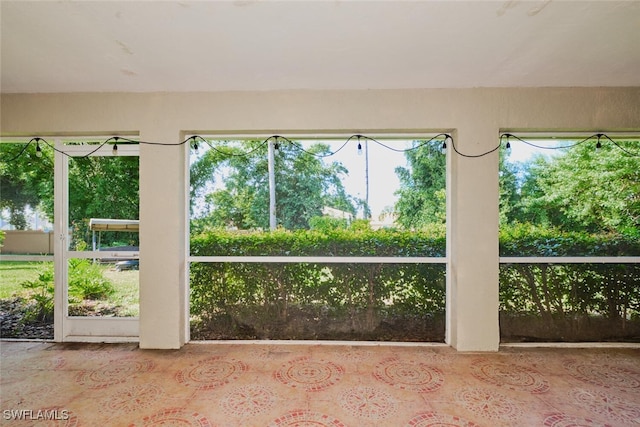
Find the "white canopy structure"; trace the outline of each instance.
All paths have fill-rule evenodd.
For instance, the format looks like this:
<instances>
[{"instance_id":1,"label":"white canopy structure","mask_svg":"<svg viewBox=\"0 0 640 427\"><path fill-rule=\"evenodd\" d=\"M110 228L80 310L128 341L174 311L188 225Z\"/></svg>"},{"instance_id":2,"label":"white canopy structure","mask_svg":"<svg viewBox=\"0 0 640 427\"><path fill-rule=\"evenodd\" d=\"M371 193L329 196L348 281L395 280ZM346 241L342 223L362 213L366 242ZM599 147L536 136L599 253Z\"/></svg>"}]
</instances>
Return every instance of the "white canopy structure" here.
<instances>
[{"instance_id":1,"label":"white canopy structure","mask_svg":"<svg viewBox=\"0 0 640 427\"><path fill-rule=\"evenodd\" d=\"M92 249L95 251L100 249L100 231L107 231L139 232L139 220L111 219L91 218L89 222L89 227L92 232ZM96 242L96 231L98 231L98 239Z\"/></svg>"},{"instance_id":2,"label":"white canopy structure","mask_svg":"<svg viewBox=\"0 0 640 427\"><path fill-rule=\"evenodd\" d=\"M120 231L139 232L139 220L110 219L92 218L89 223L90 230L94 231Z\"/></svg>"}]
</instances>

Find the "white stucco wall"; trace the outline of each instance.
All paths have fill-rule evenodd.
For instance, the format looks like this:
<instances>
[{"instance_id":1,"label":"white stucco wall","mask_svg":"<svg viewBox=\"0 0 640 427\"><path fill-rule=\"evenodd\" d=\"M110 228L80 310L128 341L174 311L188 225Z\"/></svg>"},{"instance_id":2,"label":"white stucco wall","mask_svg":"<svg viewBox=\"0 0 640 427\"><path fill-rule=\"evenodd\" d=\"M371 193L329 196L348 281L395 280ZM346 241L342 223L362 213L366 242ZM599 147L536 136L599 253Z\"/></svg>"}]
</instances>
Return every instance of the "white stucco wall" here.
<instances>
[{"instance_id":1,"label":"white stucco wall","mask_svg":"<svg viewBox=\"0 0 640 427\"><path fill-rule=\"evenodd\" d=\"M591 132L640 131L640 88L538 88L504 89L455 89L367 91L283 91L279 92L30 94L5 94L1 96L1 136L140 134L142 140L171 143L180 142L186 133L253 133L270 134L340 132L369 134L446 131L452 133L458 150L471 154L485 152L497 145L500 131L584 131ZM448 194L448 243L449 253L447 343L461 351L496 351L499 343L498 299L498 152L479 159L462 158L449 151ZM140 165L141 197L140 345L144 348L180 348L188 338L188 319L186 315L185 250L186 239L185 152L184 147L162 147L142 145Z\"/></svg>"}]
</instances>

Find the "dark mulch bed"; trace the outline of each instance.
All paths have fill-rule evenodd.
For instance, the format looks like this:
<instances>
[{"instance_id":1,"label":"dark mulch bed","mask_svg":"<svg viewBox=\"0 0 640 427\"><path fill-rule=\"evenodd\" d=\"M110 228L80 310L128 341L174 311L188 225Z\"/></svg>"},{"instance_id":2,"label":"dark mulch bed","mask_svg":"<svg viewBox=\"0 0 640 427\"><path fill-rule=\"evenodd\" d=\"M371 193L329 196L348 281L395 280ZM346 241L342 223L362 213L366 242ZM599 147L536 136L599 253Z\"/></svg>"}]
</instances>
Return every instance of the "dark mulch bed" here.
<instances>
[{"instance_id":1,"label":"dark mulch bed","mask_svg":"<svg viewBox=\"0 0 640 427\"><path fill-rule=\"evenodd\" d=\"M50 340L54 338L54 333L53 316L43 319L39 319L32 314L36 310L36 302L20 297L15 297L6 299L0 299L0 338L37 339L41 339ZM120 307L99 301L84 301L82 304L69 306L69 314L73 316L101 316L112 317L118 315Z\"/></svg>"},{"instance_id":2,"label":"dark mulch bed","mask_svg":"<svg viewBox=\"0 0 640 427\"><path fill-rule=\"evenodd\" d=\"M285 316L281 316L265 311L261 307L245 308L215 315L206 321L194 319L191 324L191 339L196 340L252 340L256 339L267 340L321 340L411 342L444 342L444 317L431 315L417 316L382 315L378 313L374 316L368 316L364 313L337 313L315 309L310 307L289 307Z\"/></svg>"},{"instance_id":3,"label":"dark mulch bed","mask_svg":"<svg viewBox=\"0 0 640 427\"><path fill-rule=\"evenodd\" d=\"M0 300L0 338L7 338L40 339L53 339L53 319L46 319L43 321L30 318L29 313L35 309L35 302L28 301L21 297L15 297Z\"/></svg>"}]
</instances>

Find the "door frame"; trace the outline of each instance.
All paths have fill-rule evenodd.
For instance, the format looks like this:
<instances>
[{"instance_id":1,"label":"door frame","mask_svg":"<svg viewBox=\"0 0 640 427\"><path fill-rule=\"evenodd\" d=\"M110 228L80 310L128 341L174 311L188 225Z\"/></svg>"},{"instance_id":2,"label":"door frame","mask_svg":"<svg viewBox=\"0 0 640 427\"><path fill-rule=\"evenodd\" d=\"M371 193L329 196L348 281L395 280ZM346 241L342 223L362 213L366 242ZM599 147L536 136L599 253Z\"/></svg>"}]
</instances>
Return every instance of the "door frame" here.
<instances>
[{"instance_id":1,"label":"door frame","mask_svg":"<svg viewBox=\"0 0 640 427\"><path fill-rule=\"evenodd\" d=\"M68 316L68 259L92 259L125 257L130 259L139 257L139 252L111 251L69 251L69 192L68 179L70 158L89 156L94 157L139 156L139 144L121 144L115 153L111 144L93 145L66 145L62 138L55 138L54 185L54 285L54 341L59 342L139 342L139 317L117 318Z\"/></svg>"}]
</instances>

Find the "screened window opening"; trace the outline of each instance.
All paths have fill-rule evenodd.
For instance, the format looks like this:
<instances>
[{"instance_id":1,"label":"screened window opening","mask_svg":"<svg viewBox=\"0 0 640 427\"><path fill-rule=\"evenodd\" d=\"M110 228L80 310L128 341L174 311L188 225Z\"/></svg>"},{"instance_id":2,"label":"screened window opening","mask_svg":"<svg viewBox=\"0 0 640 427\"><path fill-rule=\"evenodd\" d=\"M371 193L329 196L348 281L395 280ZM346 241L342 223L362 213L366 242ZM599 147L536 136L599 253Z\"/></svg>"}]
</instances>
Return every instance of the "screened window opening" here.
<instances>
[{"instance_id":1,"label":"screened window opening","mask_svg":"<svg viewBox=\"0 0 640 427\"><path fill-rule=\"evenodd\" d=\"M45 145L27 144L27 141L1 141L0 146L0 250L2 257L0 264L0 309L3 318L0 334L3 338L50 339L54 337L53 322L54 254L55 243L53 230L54 214L54 173L53 150Z\"/></svg>"},{"instance_id":2,"label":"screened window opening","mask_svg":"<svg viewBox=\"0 0 640 427\"><path fill-rule=\"evenodd\" d=\"M609 138L599 134L592 137L559 135L555 137L530 135L522 138L510 138L510 152L503 145L500 161L500 323L501 341L640 341L640 139L632 136Z\"/></svg>"},{"instance_id":3,"label":"screened window opening","mask_svg":"<svg viewBox=\"0 0 640 427\"><path fill-rule=\"evenodd\" d=\"M190 151L190 238L192 339L228 338L247 339L352 339L410 341L444 341L446 186L446 157L441 151L443 139L417 138L374 139L362 136L292 140L284 137L261 139L210 139Z\"/></svg>"}]
</instances>

